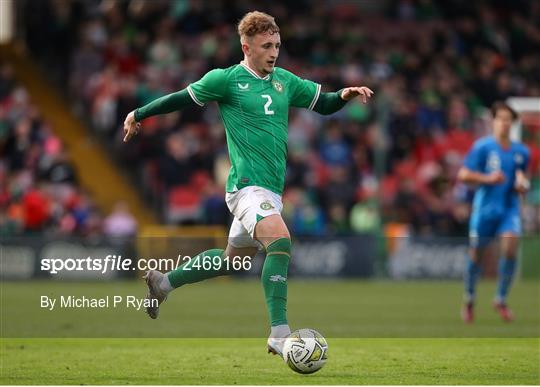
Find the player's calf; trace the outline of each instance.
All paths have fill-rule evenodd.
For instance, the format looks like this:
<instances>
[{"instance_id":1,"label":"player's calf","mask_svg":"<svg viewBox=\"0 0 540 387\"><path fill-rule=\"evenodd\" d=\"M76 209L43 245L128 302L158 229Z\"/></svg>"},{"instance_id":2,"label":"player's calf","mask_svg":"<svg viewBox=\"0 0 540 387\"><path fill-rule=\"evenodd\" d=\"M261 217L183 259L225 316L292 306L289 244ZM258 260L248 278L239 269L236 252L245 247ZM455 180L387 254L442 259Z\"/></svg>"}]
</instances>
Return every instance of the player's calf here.
<instances>
[{"instance_id":1,"label":"player's calf","mask_svg":"<svg viewBox=\"0 0 540 387\"><path fill-rule=\"evenodd\" d=\"M477 248L471 248L466 260L466 265L464 273L464 285L465 289L464 298L464 303L461 310L461 318L466 323L472 323L474 320L474 305L476 286L478 280L481 272L481 268L479 262L478 263L479 252Z\"/></svg>"},{"instance_id":2,"label":"player's calf","mask_svg":"<svg viewBox=\"0 0 540 387\"><path fill-rule=\"evenodd\" d=\"M498 279L494 305L498 305L499 313L502 310L507 309L506 304L506 300L512 284L517 265L516 259L518 244L518 236L510 232L507 232L502 235L501 244L502 255L499 260L498 269ZM511 313L502 312L507 317L500 316L506 321L511 321Z\"/></svg>"}]
</instances>

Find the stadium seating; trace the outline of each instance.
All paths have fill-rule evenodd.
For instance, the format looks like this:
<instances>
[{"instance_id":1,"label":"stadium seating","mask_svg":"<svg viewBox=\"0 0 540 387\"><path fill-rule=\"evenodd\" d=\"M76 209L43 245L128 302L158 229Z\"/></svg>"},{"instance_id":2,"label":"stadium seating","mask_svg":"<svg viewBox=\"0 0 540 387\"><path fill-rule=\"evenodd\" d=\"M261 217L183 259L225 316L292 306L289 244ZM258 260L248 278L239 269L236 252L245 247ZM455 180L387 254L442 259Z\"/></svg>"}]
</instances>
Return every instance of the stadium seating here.
<instances>
[{"instance_id":1,"label":"stadium seating","mask_svg":"<svg viewBox=\"0 0 540 387\"><path fill-rule=\"evenodd\" d=\"M0 62L0 233L3 238L8 237L43 235L50 237L75 236L79 237L112 236L123 236L132 235L136 229L136 223L124 204L119 204L106 216L97 207L91 194L81 186L78 172L74 166L64 145L55 132L55 127L43 117L38 106L34 102L28 92L14 76L13 67L7 62ZM106 226L114 223L115 227Z\"/></svg>"}]
</instances>

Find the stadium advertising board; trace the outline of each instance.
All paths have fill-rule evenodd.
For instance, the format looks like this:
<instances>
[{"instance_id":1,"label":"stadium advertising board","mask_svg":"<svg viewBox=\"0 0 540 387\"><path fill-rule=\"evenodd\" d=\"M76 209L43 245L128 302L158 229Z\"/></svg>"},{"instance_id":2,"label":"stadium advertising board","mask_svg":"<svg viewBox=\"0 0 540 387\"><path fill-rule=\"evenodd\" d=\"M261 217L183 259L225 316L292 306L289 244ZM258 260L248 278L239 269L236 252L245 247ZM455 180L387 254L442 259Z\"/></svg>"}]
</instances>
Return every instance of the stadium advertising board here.
<instances>
[{"instance_id":1,"label":"stadium advertising board","mask_svg":"<svg viewBox=\"0 0 540 387\"><path fill-rule=\"evenodd\" d=\"M469 241L465 238L424 237L412 237L408 238L399 238L395 251L389 256L389 274L393 279L432 278L457 279L462 278Z\"/></svg>"}]
</instances>

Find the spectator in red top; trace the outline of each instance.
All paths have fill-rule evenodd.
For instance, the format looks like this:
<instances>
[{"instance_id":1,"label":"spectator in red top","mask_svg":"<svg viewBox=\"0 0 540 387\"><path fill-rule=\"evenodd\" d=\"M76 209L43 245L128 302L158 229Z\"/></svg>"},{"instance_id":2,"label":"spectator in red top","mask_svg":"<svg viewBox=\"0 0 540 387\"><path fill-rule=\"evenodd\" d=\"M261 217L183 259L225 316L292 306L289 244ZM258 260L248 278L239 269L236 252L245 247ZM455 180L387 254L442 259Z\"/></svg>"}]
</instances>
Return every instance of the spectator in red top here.
<instances>
[{"instance_id":1,"label":"spectator in red top","mask_svg":"<svg viewBox=\"0 0 540 387\"><path fill-rule=\"evenodd\" d=\"M49 202L45 195L37 188L33 188L26 193L23 198L23 204L25 220L25 227L27 230L36 231L41 230L46 224L49 217Z\"/></svg>"}]
</instances>

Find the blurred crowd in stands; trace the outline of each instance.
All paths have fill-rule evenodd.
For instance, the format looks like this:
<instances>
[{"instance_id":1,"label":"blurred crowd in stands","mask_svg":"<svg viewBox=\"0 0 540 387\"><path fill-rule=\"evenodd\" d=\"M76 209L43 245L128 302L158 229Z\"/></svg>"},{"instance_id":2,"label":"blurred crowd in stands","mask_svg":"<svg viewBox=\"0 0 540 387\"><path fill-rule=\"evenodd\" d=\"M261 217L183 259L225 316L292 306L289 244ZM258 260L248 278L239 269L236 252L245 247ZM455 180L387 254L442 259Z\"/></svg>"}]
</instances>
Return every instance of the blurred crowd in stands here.
<instances>
[{"instance_id":1,"label":"blurred crowd in stands","mask_svg":"<svg viewBox=\"0 0 540 387\"><path fill-rule=\"evenodd\" d=\"M136 173L140 187L168 223L227 224L230 220L223 198L223 186L229 167L223 130L216 104L145 120L140 135L126 145L122 143L121 127L126 113L163 95L184 88L212 68L233 66L243 58L235 26L244 13L255 8L274 15L281 30L282 47L278 65L323 85L325 92L351 85L367 85L377 93L367 106L354 101L341 111L327 118L308 111L292 109L290 116L289 137L289 158L283 214L293 234L320 235L378 231L384 223L407 224L417 234L466 235L471 190L455 181L456 172L473 140L490 132L488 107L495 101L512 96L540 96L540 1L456 1L402 0L382 2L326 1L264 2L179 0L175 1L56 1L28 2L26 39L30 52L58 71L57 77L78 111L116 154L120 163ZM10 164L12 184L18 187L11 195L33 195L37 199L51 189L54 223L59 231L82 227L88 232L102 224L87 195L76 184L76 176L58 142L20 87L7 91L2 84L2 120L12 124ZM530 193L525 225L529 231L539 230L539 149L540 123L534 118L526 122L523 139L530 147L534 191ZM64 182L61 189L28 181L28 169L49 181ZM24 205L24 198L6 197L3 190L1 204Z\"/></svg>"},{"instance_id":2,"label":"blurred crowd in stands","mask_svg":"<svg viewBox=\"0 0 540 387\"><path fill-rule=\"evenodd\" d=\"M136 233L136 223L123 204L119 203L114 211L104 218L96 208L89 193L80 187L76 172L60 139L55 135L54 130L41 116L38 108L33 104L27 91L14 79L12 66L0 62L0 236L5 237L25 234L29 235L45 233L51 236L86 236L101 235L125 237Z\"/></svg>"}]
</instances>

